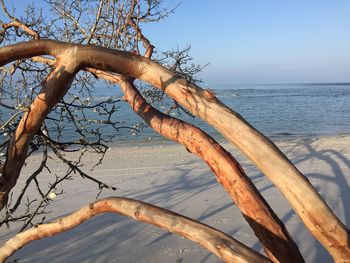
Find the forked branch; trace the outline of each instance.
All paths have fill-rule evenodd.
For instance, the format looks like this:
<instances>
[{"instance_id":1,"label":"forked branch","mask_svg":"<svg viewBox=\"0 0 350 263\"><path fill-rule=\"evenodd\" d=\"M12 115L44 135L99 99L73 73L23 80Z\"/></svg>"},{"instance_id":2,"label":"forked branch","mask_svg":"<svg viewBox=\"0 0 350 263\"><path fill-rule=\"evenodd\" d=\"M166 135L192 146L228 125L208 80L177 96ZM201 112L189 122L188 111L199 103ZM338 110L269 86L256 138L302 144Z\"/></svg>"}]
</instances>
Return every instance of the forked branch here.
<instances>
[{"instance_id":1,"label":"forked branch","mask_svg":"<svg viewBox=\"0 0 350 263\"><path fill-rule=\"evenodd\" d=\"M33 137L38 131L47 115L63 96L70 86L78 69L76 64L68 58L65 53L62 57L58 56L57 62L54 69L47 79L40 93L30 106L28 111L25 112L15 132L12 136L8 148L6 162L5 162L2 175L0 179L0 207L2 208L7 202L9 192L16 183L22 167L27 156L27 151L30 143Z\"/></svg>"},{"instance_id":2,"label":"forked branch","mask_svg":"<svg viewBox=\"0 0 350 263\"><path fill-rule=\"evenodd\" d=\"M158 64L148 59L127 52L119 51L88 45L87 46L62 43L49 40L37 40L4 47L0 49L0 66L15 60L41 55L51 55L56 56L66 50L76 50L70 58L82 67L90 67L122 74L143 80L161 89L181 105L213 126L250 158L255 165L277 186L289 201L304 223L313 234L325 247L337 262L348 261L350 257L350 234L348 229L337 217L324 201L308 180L288 159L277 147L277 146L248 123L237 113L218 100L213 93L203 89L189 82Z\"/></svg>"},{"instance_id":3,"label":"forked branch","mask_svg":"<svg viewBox=\"0 0 350 263\"><path fill-rule=\"evenodd\" d=\"M187 123L181 120L174 118L159 111L146 102L146 101L138 91L130 79L122 78L120 84L121 89L123 90L125 99L136 113L157 132L162 135L171 140L176 141L185 146L187 150L198 156L205 161L214 173L217 179L230 195L255 233L258 238L262 243L269 258L276 262L286 262L295 263L304 261L296 245L293 241L283 223L282 223L245 173L243 169L230 153L226 151L223 147L207 134L196 126Z\"/></svg>"}]
</instances>

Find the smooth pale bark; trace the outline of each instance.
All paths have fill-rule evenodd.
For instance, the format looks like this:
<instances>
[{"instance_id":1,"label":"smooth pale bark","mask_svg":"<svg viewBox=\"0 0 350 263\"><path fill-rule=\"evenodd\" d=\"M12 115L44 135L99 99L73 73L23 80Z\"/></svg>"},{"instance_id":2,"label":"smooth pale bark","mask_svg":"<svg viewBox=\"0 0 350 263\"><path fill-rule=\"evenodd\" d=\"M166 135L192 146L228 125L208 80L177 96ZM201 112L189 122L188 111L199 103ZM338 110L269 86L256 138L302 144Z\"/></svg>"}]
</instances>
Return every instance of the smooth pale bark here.
<instances>
[{"instance_id":1,"label":"smooth pale bark","mask_svg":"<svg viewBox=\"0 0 350 263\"><path fill-rule=\"evenodd\" d=\"M49 54L55 56L64 50L76 47L77 51L72 59L76 59L80 65L123 74L143 80L163 90L180 104L213 126L250 158L255 165L280 189L304 223L312 233L332 255L335 261L344 262L350 262L350 234L347 228L330 209L308 180L273 143L248 123L237 113L223 104L210 91L204 90L195 85L190 83L158 64L148 59L127 52L111 50L92 46L65 44L50 40L38 40L4 47L0 49L0 66L16 59L21 59L33 56Z\"/></svg>"},{"instance_id":2,"label":"smooth pale bark","mask_svg":"<svg viewBox=\"0 0 350 263\"><path fill-rule=\"evenodd\" d=\"M35 39L39 39L40 37L38 33L30 28L24 24L18 21L13 21L7 24L2 24L2 28L5 30L6 30L13 27L16 28L20 28L22 29L30 35Z\"/></svg>"},{"instance_id":3,"label":"smooth pale bark","mask_svg":"<svg viewBox=\"0 0 350 263\"><path fill-rule=\"evenodd\" d=\"M33 241L58 234L69 230L77 226L98 214L109 212L116 213L130 217L136 220L148 223L185 237L199 244L226 262L271 262L271 261L243 244L222 232L209 226L176 213L139 201L131 199L118 197L111 197L99 200L84 207L70 215L62 218L55 222L39 225L18 234L3 245L0 249L0 262L4 262L9 257L23 246ZM129 252L132 253L132 248Z\"/></svg>"},{"instance_id":4,"label":"smooth pale bark","mask_svg":"<svg viewBox=\"0 0 350 263\"><path fill-rule=\"evenodd\" d=\"M147 123L156 131L167 138L178 142L185 146L188 150L203 159L208 165L214 173L217 179L230 195L238 207L258 238L262 243L269 258L276 262L295 263L304 261L296 245L290 236L284 225L275 214L268 204L245 173L242 168L229 152L228 152L212 138L200 129L195 126L162 113L148 104L138 91L131 81L125 78L121 78L120 82L120 86L124 93L124 98L131 106L134 111Z\"/></svg>"},{"instance_id":5,"label":"smooth pale bark","mask_svg":"<svg viewBox=\"0 0 350 263\"><path fill-rule=\"evenodd\" d=\"M78 69L76 64L69 58L70 57L72 49L62 53L62 57L58 55L55 68L45 81L45 84L37 97L30 106L28 111L25 112L14 133L11 138L7 152L7 156L2 175L0 178L0 204L1 208L7 203L8 195L10 191L16 183L23 165L25 161L29 145L33 137L38 131L47 115L64 95L70 86Z\"/></svg>"}]
</instances>

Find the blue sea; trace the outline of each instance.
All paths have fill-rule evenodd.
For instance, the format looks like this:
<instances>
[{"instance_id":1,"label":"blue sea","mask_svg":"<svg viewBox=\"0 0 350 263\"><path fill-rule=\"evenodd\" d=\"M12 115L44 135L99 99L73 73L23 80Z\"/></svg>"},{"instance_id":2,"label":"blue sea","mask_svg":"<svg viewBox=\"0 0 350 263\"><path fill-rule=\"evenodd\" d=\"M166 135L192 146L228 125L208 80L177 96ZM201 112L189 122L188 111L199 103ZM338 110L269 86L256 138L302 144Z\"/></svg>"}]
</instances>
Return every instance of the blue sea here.
<instances>
[{"instance_id":1,"label":"blue sea","mask_svg":"<svg viewBox=\"0 0 350 263\"><path fill-rule=\"evenodd\" d=\"M211 85L210 87L215 93L217 98L240 114L257 129L267 136L273 139L290 139L298 137L312 137L340 135L350 134L350 83L346 83L322 84L255 84ZM165 140L160 136L155 135L152 129L145 128L134 136L130 129L121 129L114 143L122 142L135 141L139 142L148 139L155 140ZM128 104L123 102L119 110L115 115L121 122L126 124L141 121L131 110ZM178 115L174 112L175 116L187 121L191 122L204 130L217 139L222 139L221 135L207 124L197 118L193 118L185 114ZM116 87L105 91L101 90L96 93L97 97L110 96L114 98L122 97L121 93Z\"/></svg>"},{"instance_id":2,"label":"blue sea","mask_svg":"<svg viewBox=\"0 0 350 263\"><path fill-rule=\"evenodd\" d=\"M291 139L299 137L314 137L340 135L350 134L350 83L320 84L257 84L209 85L215 93L217 98L240 114L257 129L272 139ZM166 139L154 133L152 129L146 127L135 133L135 130L128 128L122 128L117 132L107 127L101 128L107 138L117 135L113 139L113 143L120 143L141 142L146 140L157 141ZM132 111L126 102L120 102L118 111L113 116L113 121L118 121L120 126L131 127L142 123L141 119ZM118 87L103 87L93 91L94 96L93 103L97 103L107 98L122 99L122 94ZM221 135L208 125L199 119L191 117L183 113L179 115L174 111L174 116L197 125L218 140L222 139ZM73 134L74 126L68 123L65 128L61 138L62 141L77 139ZM55 128L51 127L51 134L55 134ZM91 112L90 117L96 117L96 113ZM169 106L171 101L166 102ZM84 127L88 129L92 127Z\"/></svg>"}]
</instances>

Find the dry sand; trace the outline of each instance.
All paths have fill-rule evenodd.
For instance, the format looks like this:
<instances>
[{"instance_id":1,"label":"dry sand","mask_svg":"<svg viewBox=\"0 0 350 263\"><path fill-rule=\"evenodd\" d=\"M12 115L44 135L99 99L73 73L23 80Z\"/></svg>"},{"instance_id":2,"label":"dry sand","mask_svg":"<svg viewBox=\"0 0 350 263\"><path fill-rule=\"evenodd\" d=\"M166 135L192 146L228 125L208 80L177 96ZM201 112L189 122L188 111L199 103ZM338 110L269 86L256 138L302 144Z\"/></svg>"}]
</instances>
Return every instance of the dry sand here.
<instances>
[{"instance_id":1,"label":"dry sand","mask_svg":"<svg viewBox=\"0 0 350 263\"><path fill-rule=\"evenodd\" d=\"M245 244L261 252L261 246L228 195L220 186L206 164L180 146L169 142L159 142L154 144L115 146L109 150L104 162L91 173L99 179L117 187L117 191L104 191L101 196L123 196L142 200L183 214L206 223L231 235ZM68 232L28 244L11 258L21 260L19 262L189 262L221 262L218 258L190 241L157 228L114 214L104 214L96 217ZM277 143L282 150L309 179L342 221L349 226L350 218L350 208L346 205L350 200L349 184L350 180L350 136L337 136L339 137L308 139L296 139ZM285 199L266 177L259 172L232 147L224 144L243 165L244 169L285 224L298 245L307 262L332 262L328 254L303 226ZM76 180L63 183L66 193L52 202L50 218L56 218L67 214L94 200L98 191L96 185L77 176ZM33 165L39 162L39 156L34 156L22 173L19 184L23 184ZM16 232L14 226L9 230L2 227L0 240L2 244ZM51 161L53 166L52 173L63 174L63 166L56 161ZM51 175L45 173L39 176L43 182L48 179ZM97 156L87 155L88 162L95 160ZM88 165L84 169L88 171Z\"/></svg>"}]
</instances>

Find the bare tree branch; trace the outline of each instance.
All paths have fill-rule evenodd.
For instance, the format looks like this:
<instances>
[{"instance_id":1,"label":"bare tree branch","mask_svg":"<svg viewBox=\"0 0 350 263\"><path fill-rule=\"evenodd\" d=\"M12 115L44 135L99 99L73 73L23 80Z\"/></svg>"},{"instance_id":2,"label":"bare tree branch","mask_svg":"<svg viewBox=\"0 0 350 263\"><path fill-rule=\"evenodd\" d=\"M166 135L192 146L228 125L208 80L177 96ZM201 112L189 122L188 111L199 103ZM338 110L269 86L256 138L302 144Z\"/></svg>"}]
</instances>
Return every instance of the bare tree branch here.
<instances>
[{"instance_id":1,"label":"bare tree branch","mask_svg":"<svg viewBox=\"0 0 350 263\"><path fill-rule=\"evenodd\" d=\"M130 78L139 78L161 89L161 98L165 93L174 99L176 110L182 107L203 119L216 128L227 138L239 148L256 164L259 169L269 177L284 194L305 224L333 256L336 261L345 261L350 257L349 230L335 215L308 181L275 145L250 125L238 114L221 103L210 89L204 90L190 83L197 80L190 76L202 69L194 64L189 67L183 66L189 63L188 49L171 51L164 54L166 58L157 60L161 64L172 58L172 63L167 66L168 70L156 63L145 58L152 55L153 47L141 31L139 24L162 19L173 11L159 8L160 0L145 1L143 6L138 0L124 1L89 1L47 0L52 9L56 10L54 17L50 18L48 23L44 23L41 14L37 17L33 7L28 9L26 18L20 20L8 12L3 0L1 0L4 13L12 21L8 23L1 23L0 41L5 40L6 44L39 37L50 38L79 43L88 42L102 47L67 44L51 41L34 41L0 48L0 66L18 60L8 67L4 67L1 73L1 92L9 94L20 108L30 106L18 125L12 120L6 124L7 131L11 132L18 126L9 143L6 161L2 168L4 176L0 177L1 205L5 204L10 190L16 182L25 159L45 143L61 151L66 150L64 144L47 136L36 136L48 112L52 109L57 113L61 108L57 104L72 82L73 86L88 91L94 85L89 74L74 74L82 69L86 69L93 74L116 80L121 77L109 72L125 75ZM62 101L64 111L60 111L59 118L53 116L49 117L58 128L58 138L65 119L76 125L76 133L84 139L87 133L83 129L84 122L93 123L97 121L87 119L83 111L81 119L71 108L89 109L78 105L82 101L74 99L70 102ZM32 224L33 217L38 213L45 213L45 194L41 189L36 178L33 179L42 198L32 215L17 218L25 220L25 226ZM129 53L111 50L117 48L138 53L140 40L146 49L144 58ZM109 119L100 122L105 123L117 130L116 123L110 120L115 108L110 109L101 105ZM41 87L40 83L49 70L49 65L55 69L46 81L42 92L38 94L36 88ZM53 75L59 81L53 81L55 100L45 90ZM2 87L19 83L21 87L9 92ZM51 60L46 57L38 57L31 60L24 60L31 57L45 55L53 56L56 60ZM96 135L100 143L104 141L97 129L90 132ZM67 166L83 175L78 169L78 162ZM27 214L30 207L34 201L27 199ZM30 87L30 95L23 96ZM81 152L87 150L83 142ZM58 71L57 65L62 66L62 72ZM64 181L69 177L69 173L63 177ZM63 178L56 178L55 184ZM65 73L67 69L73 72ZM101 153L103 159L104 153L103 149ZM16 79L17 74L22 77ZM290 185L297 185L296 189ZM98 146L95 150L99 152Z\"/></svg>"},{"instance_id":2,"label":"bare tree branch","mask_svg":"<svg viewBox=\"0 0 350 263\"><path fill-rule=\"evenodd\" d=\"M348 242L350 234L347 228L330 209L308 180L288 159L274 144L248 123L237 113L227 107L216 98L212 92L204 90L180 77L151 60L130 53L89 46L66 44L45 40L29 42L0 48L0 66L17 59L21 59L33 56L49 54L55 56L67 48L77 50L74 54L74 60L82 66L121 73L134 78L138 78L164 90L167 94L183 106L216 128L226 137L247 155L272 181L283 193L308 228L328 250L337 261L348 257L350 253L350 246ZM288 187L291 185L298 185L298 187ZM308 202L304 202L307 196ZM232 127L236 128L232 132Z\"/></svg>"},{"instance_id":3,"label":"bare tree branch","mask_svg":"<svg viewBox=\"0 0 350 263\"><path fill-rule=\"evenodd\" d=\"M100 213L112 212L130 217L136 220L148 223L185 237L199 244L216 255L221 259L227 262L271 262L268 259L229 236L215 229L191 219L162 208L139 201L126 198L116 197L111 197L99 200L84 207L70 215L51 223L36 226L24 232L18 234L13 238L8 241L0 249L0 262L3 262L10 256L19 249L32 241L55 235L69 230Z\"/></svg>"},{"instance_id":4,"label":"bare tree branch","mask_svg":"<svg viewBox=\"0 0 350 263\"><path fill-rule=\"evenodd\" d=\"M183 121L164 114L154 108L146 102L129 79L123 77L119 85L124 93L124 98L138 115L157 132L169 139L176 141L185 146L187 150L198 156L205 161L214 173L217 179L230 195L241 211L247 222L248 222L258 238L262 243L269 258L276 262L304 262L303 258L282 222L281 222L246 174L243 169L230 153L229 153L218 143L212 138L200 129Z\"/></svg>"}]
</instances>

